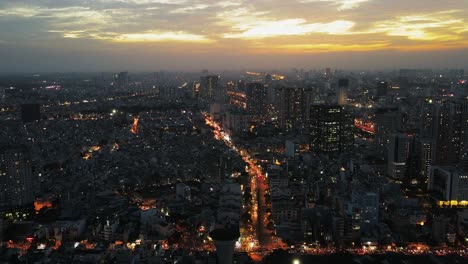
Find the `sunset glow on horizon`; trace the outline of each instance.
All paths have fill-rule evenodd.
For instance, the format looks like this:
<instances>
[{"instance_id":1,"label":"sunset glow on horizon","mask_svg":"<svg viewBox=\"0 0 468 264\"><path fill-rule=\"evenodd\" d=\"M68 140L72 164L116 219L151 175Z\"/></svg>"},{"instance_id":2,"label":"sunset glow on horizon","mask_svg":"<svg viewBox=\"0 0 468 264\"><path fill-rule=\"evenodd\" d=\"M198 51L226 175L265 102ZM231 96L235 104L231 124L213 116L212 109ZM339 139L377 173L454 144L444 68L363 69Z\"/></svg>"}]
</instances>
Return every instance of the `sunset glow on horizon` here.
<instances>
[{"instance_id":1,"label":"sunset glow on horizon","mask_svg":"<svg viewBox=\"0 0 468 264\"><path fill-rule=\"evenodd\" d=\"M190 54L209 53L213 55L235 54L245 56L268 54L274 55L358 52L393 51L425 51L458 53L466 58L468 35L468 22L465 17L468 10L468 0L435 1L333 0L255 1L231 0L218 1L208 0L122 0L72 1L20 0L0 2L0 47L2 51L9 50L20 54L22 49L46 51L53 54L58 50L63 53L73 52L77 56L82 53L90 52L101 53L104 58L116 53L123 57L130 55L124 51L133 48L149 52L156 58L162 55L183 56ZM182 62L173 67L184 68Z\"/></svg>"}]
</instances>

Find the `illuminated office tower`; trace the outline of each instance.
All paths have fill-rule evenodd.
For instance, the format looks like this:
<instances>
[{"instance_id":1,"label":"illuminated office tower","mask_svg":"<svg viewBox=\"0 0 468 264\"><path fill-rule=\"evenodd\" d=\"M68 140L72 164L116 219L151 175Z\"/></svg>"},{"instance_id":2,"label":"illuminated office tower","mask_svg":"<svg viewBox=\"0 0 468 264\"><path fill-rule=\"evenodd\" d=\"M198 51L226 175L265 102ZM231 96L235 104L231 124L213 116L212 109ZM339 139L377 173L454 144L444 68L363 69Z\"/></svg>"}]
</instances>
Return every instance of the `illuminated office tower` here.
<instances>
[{"instance_id":1,"label":"illuminated office tower","mask_svg":"<svg viewBox=\"0 0 468 264\"><path fill-rule=\"evenodd\" d=\"M215 91L218 89L220 78L220 76L202 76L200 79L200 94L202 98L209 99L213 99L215 95Z\"/></svg>"},{"instance_id":2,"label":"illuminated office tower","mask_svg":"<svg viewBox=\"0 0 468 264\"><path fill-rule=\"evenodd\" d=\"M267 109L267 100L268 102L267 93L267 86L261 83L248 83L246 89L246 108L248 113L255 116L260 119L264 117L266 113Z\"/></svg>"},{"instance_id":3,"label":"illuminated office tower","mask_svg":"<svg viewBox=\"0 0 468 264\"><path fill-rule=\"evenodd\" d=\"M462 123L467 122L467 120L462 120L462 106L459 101L446 101L441 105L437 114L437 121L435 130L436 132L436 143L435 164L454 164L458 162L460 157L461 139L461 131Z\"/></svg>"},{"instance_id":4,"label":"illuminated office tower","mask_svg":"<svg viewBox=\"0 0 468 264\"><path fill-rule=\"evenodd\" d=\"M25 149L17 148L19 149L12 149L4 151L0 153L0 208L2 212L18 213L17 209L31 207L34 201L33 178L31 166L29 157ZM17 215L10 215L9 217L20 218L23 216Z\"/></svg>"},{"instance_id":5,"label":"illuminated office tower","mask_svg":"<svg viewBox=\"0 0 468 264\"><path fill-rule=\"evenodd\" d=\"M305 125L307 118L307 113L309 102L309 94L305 88L282 88L281 90L280 121L281 127L288 129L299 128Z\"/></svg>"},{"instance_id":6,"label":"illuminated office tower","mask_svg":"<svg viewBox=\"0 0 468 264\"><path fill-rule=\"evenodd\" d=\"M425 100L422 105L421 120L421 124L420 129L422 138L434 141L433 149L434 153L433 164L446 165L455 164L459 162L462 155L464 155L463 151L468 145L468 104L466 100L448 100L444 98L434 99L430 98Z\"/></svg>"},{"instance_id":7,"label":"illuminated office tower","mask_svg":"<svg viewBox=\"0 0 468 264\"><path fill-rule=\"evenodd\" d=\"M422 138L433 139L435 138L437 131L438 119L438 115L441 102L430 98L429 99L425 99L422 103L420 118L420 134Z\"/></svg>"},{"instance_id":8,"label":"illuminated office tower","mask_svg":"<svg viewBox=\"0 0 468 264\"><path fill-rule=\"evenodd\" d=\"M310 142L312 151L333 154L338 154L352 150L354 142L353 123L354 121L352 116L343 107L336 105L312 105L310 108Z\"/></svg>"},{"instance_id":9,"label":"illuminated office tower","mask_svg":"<svg viewBox=\"0 0 468 264\"><path fill-rule=\"evenodd\" d=\"M434 161L434 145L435 145L433 141L429 139L423 139L425 140L421 140L421 163L420 167L422 171L422 175L427 179L428 179L430 172L430 164L431 166L433 159Z\"/></svg>"},{"instance_id":10,"label":"illuminated office tower","mask_svg":"<svg viewBox=\"0 0 468 264\"><path fill-rule=\"evenodd\" d=\"M460 159L463 160L467 160L463 158L468 156L468 99L467 99L460 101L461 107L461 113L460 124L461 122L460 129Z\"/></svg>"}]
</instances>

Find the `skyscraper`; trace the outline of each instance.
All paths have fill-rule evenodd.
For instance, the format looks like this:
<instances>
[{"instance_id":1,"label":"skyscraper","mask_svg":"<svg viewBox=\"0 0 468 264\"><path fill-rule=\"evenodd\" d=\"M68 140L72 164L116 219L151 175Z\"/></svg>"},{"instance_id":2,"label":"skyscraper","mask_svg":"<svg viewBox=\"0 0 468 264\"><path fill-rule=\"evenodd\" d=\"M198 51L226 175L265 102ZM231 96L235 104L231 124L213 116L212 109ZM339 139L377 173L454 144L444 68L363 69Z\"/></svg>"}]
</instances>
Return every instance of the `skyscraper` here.
<instances>
[{"instance_id":1,"label":"skyscraper","mask_svg":"<svg viewBox=\"0 0 468 264\"><path fill-rule=\"evenodd\" d=\"M349 87L349 79L339 79L338 81L337 100L338 105L343 106L347 104L347 100Z\"/></svg>"},{"instance_id":2,"label":"skyscraper","mask_svg":"<svg viewBox=\"0 0 468 264\"><path fill-rule=\"evenodd\" d=\"M358 226L360 230L364 229L370 225L378 224L379 214L379 194L374 192L367 192L360 190L356 190L351 193L351 202L348 207L348 214L352 214L354 225L356 228L356 230Z\"/></svg>"},{"instance_id":3,"label":"skyscraper","mask_svg":"<svg viewBox=\"0 0 468 264\"><path fill-rule=\"evenodd\" d=\"M0 105L3 105L5 102L6 94L5 90L7 89L4 87L0 87Z\"/></svg>"},{"instance_id":4,"label":"skyscraper","mask_svg":"<svg viewBox=\"0 0 468 264\"><path fill-rule=\"evenodd\" d=\"M421 149L420 147L421 153L420 155L421 159L421 164L420 166L421 170L421 174L427 179L428 179L430 172L430 164L431 166L433 159L434 161L434 143L433 141L429 139L424 139L426 140L421 140Z\"/></svg>"},{"instance_id":5,"label":"skyscraper","mask_svg":"<svg viewBox=\"0 0 468 264\"><path fill-rule=\"evenodd\" d=\"M447 206L454 207L460 206L464 207L468 206L468 173L454 166L431 166L431 169L429 178L428 189L431 193L433 197L436 201L438 206Z\"/></svg>"},{"instance_id":6,"label":"skyscraper","mask_svg":"<svg viewBox=\"0 0 468 264\"><path fill-rule=\"evenodd\" d=\"M396 108L388 108L384 109L378 109L375 114L375 126L376 130L375 135L375 140L376 148L378 152L381 157L385 157L388 151L389 137L391 134L401 129L402 127L402 113Z\"/></svg>"},{"instance_id":7,"label":"skyscraper","mask_svg":"<svg viewBox=\"0 0 468 264\"><path fill-rule=\"evenodd\" d=\"M267 88L264 84L260 83L248 83L246 89L246 96L247 112L250 114L255 115L257 119L261 119L265 116L267 108Z\"/></svg>"},{"instance_id":8,"label":"skyscraper","mask_svg":"<svg viewBox=\"0 0 468 264\"><path fill-rule=\"evenodd\" d=\"M389 84L385 81L381 81L377 83L377 95L378 97L387 95L388 85Z\"/></svg>"},{"instance_id":9,"label":"skyscraper","mask_svg":"<svg viewBox=\"0 0 468 264\"><path fill-rule=\"evenodd\" d=\"M270 74L266 74L265 77L265 84L267 84L267 85L271 83L272 81L272 75Z\"/></svg>"},{"instance_id":10,"label":"skyscraper","mask_svg":"<svg viewBox=\"0 0 468 264\"><path fill-rule=\"evenodd\" d=\"M218 87L220 79L220 76L202 76L200 79L200 93L202 98L209 99L213 99L215 95L215 91Z\"/></svg>"},{"instance_id":11,"label":"skyscraper","mask_svg":"<svg viewBox=\"0 0 468 264\"><path fill-rule=\"evenodd\" d=\"M281 127L288 129L299 128L305 125L307 118L307 113L309 102L309 94L305 88L281 88L280 121Z\"/></svg>"},{"instance_id":12,"label":"skyscraper","mask_svg":"<svg viewBox=\"0 0 468 264\"><path fill-rule=\"evenodd\" d=\"M354 120L350 113L347 112L343 107L336 105L312 105L310 111L310 142L312 151L333 154L338 154L352 150L354 142L353 124Z\"/></svg>"},{"instance_id":13,"label":"skyscraper","mask_svg":"<svg viewBox=\"0 0 468 264\"><path fill-rule=\"evenodd\" d=\"M116 84L119 88L123 88L127 85L129 81L128 72L121 72L117 74L114 74L114 84Z\"/></svg>"},{"instance_id":14,"label":"skyscraper","mask_svg":"<svg viewBox=\"0 0 468 264\"><path fill-rule=\"evenodd\" d=\"M422 139L432 140L434 144L433 147L434 154L433 163L440 165L445 164L445 165L458 163L465 150L468 146L468 104L467 100L449 100L444 98L434 99L431 98L424 101L422 106L420 130Z\"/></svg>"},{"instance_id":15,"label":"skyscraper","mask_svg":"<svg viewBox=\"0 0 468 264\"><path fill-rule=\"evenodd\" d=\"M32 206L34 200L33 179L31 166L29 157L26 149L20 148L16 148L0 152L0 206L3 212L14 209ZM21 218L21 215L9 215L9 217L16 217Z\"/></svg>"},{"instance_id":16,"label":"skyscraper","mask_svg":"<svg viewBox=\"0 0 468 264\"><path fill-rule=\"evenodd\" d=\"M461 129L462 123L466 123L468 120L462 120L462 105L460 101L447 101L442 103L437 114L436 133L436 147L435 160L436 164L454 164L458 162L460 157L461 139Z\"/></svg>"},{"instance_id":17,"label":"skyscraper","mask_svg":"<svg viewBox=\"0 0 468 264\"><path fill-rule=\"evenodd\" d=\"M468 100L466 99L460 102L461 106L460 137L460 159L464 159L461 157L468 157Z\"/></svg>"},{"instance_id":18,"label":"skyscraper","mask_svg":"<svg viewBox=\"0 0 468 264\"><path fill-rule=\"evenodd\" d=\"M422 103L420 118L420 134L422 138L427 139L434 139L437 132L438 122L438 115L441 102L431 99L425 99Z\"/></svg>"},{"instance_id":19,"label":"skyscraper","mask_svg":"<svg viewBox=\"0 0 468 264\"><path fill-rule=\"evenodd\" d=\"M410 147L411 141L412 143L413 136L408 134L402 133L395 133L390 135L387 164L387 172L389 176L393 178L402 180L404 178L407 167L407 161L409 153Z\"/></svg>"}]
</instances>

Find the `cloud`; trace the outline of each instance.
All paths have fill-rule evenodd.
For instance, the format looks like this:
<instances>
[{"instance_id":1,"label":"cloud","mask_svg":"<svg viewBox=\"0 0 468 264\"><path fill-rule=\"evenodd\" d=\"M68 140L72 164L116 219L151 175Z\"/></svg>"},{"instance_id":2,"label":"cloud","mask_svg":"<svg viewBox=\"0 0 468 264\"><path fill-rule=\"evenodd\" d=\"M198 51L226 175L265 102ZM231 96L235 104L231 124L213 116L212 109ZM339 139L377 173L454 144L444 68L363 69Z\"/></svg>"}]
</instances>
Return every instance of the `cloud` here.
<instances>
[{"instance_id":1,"label":"cloud","mask_svg":"<svg viewBox=\"0 0 468 264\"><path fill-rule=\"evenodd\" d=\"M337 6L337 10L341 11L346 10L353 9L358 7L363 3L371 1L372 0L303 0L300 2L305 3L324 2L329 2L336 6Z\"/></svg>"},{"instance_id":2,"label":"cloud","mask_svg":"<svg viewBox=\"0 0 468 264\"><path fill-rule=\"evenodd\" d=\"M141 5L154 4L183 4L189 2L185 0L99 0L102 2L108 2L106 3L113 2L117 2L135 4Z\"/></svg>"},{"instance_id":3,"label":"cloud","mask_svg":"<svg viewBox=\"0 0 468 264\"><path fill-rule=\"evenodd\" d=\"M0 17L21 17L28 18L37 16L39 13L38 9L23 7L14 7L16 8L0 9Z\"/></svg>"},{"instance_id":4,"label":"cloud","mask_svg":"<svg viewBox=\"0 0 468 264\"><path fill-rule=\"evenodd\" d=\"M178 8L174 10L171 11L171 13L195 13L200 10L206 9L210 7L210 5L204 4L196 4L198 5L184 7Z\"/></svg>"},{"instance_id":5,"label":"cloud","mask_svg":"<svg viewBox=\"0 0 468 264\"><path fill-rule=\"evenodd\" d=\"M464 19L458 18L454 18L452 15L462 11L460 10L450 10L446 11L431 13L400 16L392 20L388 20L375 23L373 28L368 32L375 33L384 33L390 36L396 36L405 37L412 40L423 41L432 41L436 40L441 41L455 41L464 39L463 33L468 32L468 22L465 22Z\"/></svg>"},{"instance_id":6,"label":"cloud","mask_svg":"<svg viewBox=\"0 0 468 264\"><path fill-rule=\"evenodd\" d=\"M76 39L80 38L85 39L90 39L103 40L117 42L127 43L148 42L187 42L210 43L214 41L204 36L195 34L191 34L186 32L180 31L149 31L137 33L123 33L107 32L93 33L88 31L82 30L72 31L54 30L50 30L47 32L53 33L57 33L68 39Z\"/></svg>"},{"instance_id":7,"label":"cloud","mask_svg":"<svg viewBox=\"0 0 468 264\"><path fill-rule=\"evenodd\" d=\"M330 43L308 44L297 44L275 45L266 46L260 47L256 47L260 50L263 50L263 52L272 53L314 53L333 52L356 51L372 51L379 50L388 49L390 43L386 42L382 42L378 43L358 44L340 44Z\"/></svg>"},{"instance_id":8,"label":"cloud","mask_svg":"<svg viewBox=\"0 0 468 264\"><path fill-rule=\"evenodd\" d=\"M214 41L205 37L205 36L187 33L182 31L173 32L167 31L169 32L150 32L140 33L118 34L110 40L122 42L162 42L166 41L187 42L198 42L209 43Z\"/></svg>"},{"instance_id":9,"label":"cloud","mask_svg":"<svg viewBox=\"0 0 468 264\"><path fill-rule=\"evenodd\" d=\"M224 35L225 38L262 38L278 36L282 36L303 35L313 33L338 34L346 33L348 31L354 26L354 22L341 20L325 23L306 23L306 20L302 19L286 19L288 20L270 21L258 21L254 24L238 24L233 27L237 30L241 30L244 32Z\"/></svg>"}]
</instances>

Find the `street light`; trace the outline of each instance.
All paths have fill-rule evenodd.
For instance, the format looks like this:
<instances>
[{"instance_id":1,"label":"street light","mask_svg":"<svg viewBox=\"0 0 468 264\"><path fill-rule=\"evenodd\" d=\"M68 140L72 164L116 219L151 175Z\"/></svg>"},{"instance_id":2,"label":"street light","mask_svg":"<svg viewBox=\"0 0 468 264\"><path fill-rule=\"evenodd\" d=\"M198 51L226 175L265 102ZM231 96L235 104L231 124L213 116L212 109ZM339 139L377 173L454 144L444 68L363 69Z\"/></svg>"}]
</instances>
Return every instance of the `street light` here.
<instances>
[{"instance_id":1,"label":"street light","mask_svg":"<svg viewBox=\"0 0 468 264\"><path fill-rule=\"evenodd\" d=\"M299 259L294 259L292 263L293 264L300 264L301 263Z\"/></svg>"}]
</instances>

